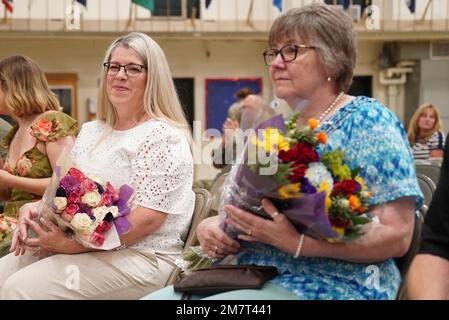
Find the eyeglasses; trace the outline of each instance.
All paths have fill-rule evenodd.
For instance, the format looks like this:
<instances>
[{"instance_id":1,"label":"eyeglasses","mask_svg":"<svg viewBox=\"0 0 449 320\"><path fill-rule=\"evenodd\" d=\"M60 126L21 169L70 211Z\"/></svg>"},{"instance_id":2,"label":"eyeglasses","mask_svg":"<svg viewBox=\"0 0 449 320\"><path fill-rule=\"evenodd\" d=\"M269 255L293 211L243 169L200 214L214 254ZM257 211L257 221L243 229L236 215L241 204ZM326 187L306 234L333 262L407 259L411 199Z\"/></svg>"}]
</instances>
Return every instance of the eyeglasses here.
<instances>
[{"instance_id":1,"label":"eyeglasses","mask_svg":"<svg viewBox=\"0 0 449 320\"><path fill-rule=\"evenodd\" d=\"M145 66L137 64L132 64L122 65L114 63L106 62L102 65L107 69L107 74L111 76L115 76L120 70L123 66L125 72L128 76L135 77L139 76L142 72L144 69L148 69Z\"/></svg>"},{"instance_id":2,"label":"eyeglasses","mask_svg":"<svg viewBox=\"0 0 449 320\"><path fill-rule=\"evenodd\" d=\"M299 49L312 49L316 48L312 46L302 45L288 44L279 49L270 49L264 52L263 53L264 58L267 66L270 66L279 54L280 54L283 62L290 62L296 59Z\"/></svg>"}]
</instances>

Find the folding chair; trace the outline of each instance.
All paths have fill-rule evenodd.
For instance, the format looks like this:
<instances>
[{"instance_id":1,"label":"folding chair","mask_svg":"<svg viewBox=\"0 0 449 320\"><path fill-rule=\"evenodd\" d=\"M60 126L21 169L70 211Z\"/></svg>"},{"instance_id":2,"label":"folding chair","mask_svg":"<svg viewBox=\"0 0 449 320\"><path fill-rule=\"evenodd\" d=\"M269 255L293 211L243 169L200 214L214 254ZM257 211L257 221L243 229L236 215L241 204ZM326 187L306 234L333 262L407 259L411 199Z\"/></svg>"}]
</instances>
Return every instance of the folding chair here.
<instances>
[{"instance_id":1,"label":"folding chair","mask_svg":"<svg viewBox=\"0 0 449 320\"><path fill-rule=\"evenodd\" d=\"M197 241L196 233L196 229L200 221L206 218L210 215L211 199L211 195L209 191L205 189L199 188L192 188L195 193L195 207L187 236L185 240L184 247L184 251L194 245ZM176 267L172 272L166 283L165 287L176 282L181 272L181 268Z\"/></svg>"}]
</instances>

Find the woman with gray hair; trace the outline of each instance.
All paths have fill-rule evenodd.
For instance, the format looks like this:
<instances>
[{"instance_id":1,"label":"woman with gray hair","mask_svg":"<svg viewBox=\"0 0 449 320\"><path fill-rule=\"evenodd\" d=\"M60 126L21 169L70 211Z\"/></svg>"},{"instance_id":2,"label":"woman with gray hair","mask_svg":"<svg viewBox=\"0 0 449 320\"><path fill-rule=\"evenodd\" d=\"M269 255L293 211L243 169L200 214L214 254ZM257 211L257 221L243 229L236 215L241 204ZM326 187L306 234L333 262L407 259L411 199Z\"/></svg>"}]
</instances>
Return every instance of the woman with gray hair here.
<instances>
[{"instance_id":1,"label":"woman with gray hair","mask_svg":"<svg viewBox=\"0 0 449 320\"><path fill-rule=\"evenodd\" d=\"M302 124L313 118L320 120L317 130L326 132L328 137L325 150L342 149L345 153L349 168L360 168L360 175L374 195L371 199L369 214L377 221L364 226L363 235L354 241L342 243L331 243L301 234L287 218L266 198L263 202L265 211L272 216L272 220L264 219L231 205L224 207L227 213L226 222L241 231L237 241L227 236L220 227L224 218L220 215L203 220L196 230L203 252L218 259L235 253L237 264L275 265L280 273L261 290L233 291L216 295L214 299L235 299L246 296L252 299L281 299L285 298L308 299L395 299L401 279L400 273L392 258L403 256L407 251L411 241L414 222L414 213L422 204L422 197L416 178L415 171L404 128L394 114L376 100L368 97L354 97L347 94L350 86L356 59L356 50L352 20L343 10L322 4L314 4L290 10L275 20L269 35L269 49L263 53L273 82L276 96L286 100L293 109L302 109L298 122ZM281 290L289 294L280 295Z\"/></svg>"},{"instance_id":2,"label":"woman with gray hair","mask_svg":"<svg viewBox=\"0 0 449 320\"><path fill-rule=\"evenodd\" d=\"M135 299L164 285L174 267L174 262L183 248L182 234L186 234L193 213L195 197L192 190L193 174L193 162L190 145L191 141L189 128L176 93L166 58L158 44L147 35L140 33L130 33L115 40L108 49L104 59L98 103L98 120L83 125L72 152L76 164L85 174L105 178L117 187L127 183L134 188L133 209L127 218L132 228L120 236L121 247L112 251L93 251L80 245L50 221L41 220L39 225L30 218L37 216L37 206L33 204L21 208L18 226L14 234L11 249L12 253L0 260L0 292L3 299ZM40 247L48 256L32 256L29 247ZM37 238L27 238L27 231L30 227L37 233Z\"/></svg>"}]
</instances>

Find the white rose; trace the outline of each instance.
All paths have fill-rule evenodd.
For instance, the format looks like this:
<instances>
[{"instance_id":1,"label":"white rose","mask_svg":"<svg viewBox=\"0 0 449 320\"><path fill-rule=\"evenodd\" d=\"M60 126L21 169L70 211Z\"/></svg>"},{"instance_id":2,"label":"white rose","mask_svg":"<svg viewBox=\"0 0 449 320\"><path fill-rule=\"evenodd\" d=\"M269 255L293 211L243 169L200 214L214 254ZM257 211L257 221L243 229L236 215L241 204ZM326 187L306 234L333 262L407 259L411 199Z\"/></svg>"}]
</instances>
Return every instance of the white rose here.
<instances>
[{"instance_id":1,"label":"white rose","mask_svg":"<svg viewBox=\"0 0 449 320\"><path fill-rule=\"evenodd\" d=\"M108 212L110 212L109 208L106 206L100 206L102 207L94 208L92 211L95 218L95 221L99 223L103 220Z\"/></svg>"},{"instance_id":2,"label":"white rose","mask_svg":"<svg viewBox=\"0 0 449 320\"><path fill-rule=\"evenodd\" d=\"M85 213L76 213L70 223L76 230L82 233L89 233L93 230L91 230L92 221L90 217L90 216Z\"/></svg>"},{"instance_id":3,"label":"white rose","mask_svg":"<svg viewBox=\"0 0 449 320\"><path fill-rule=\"evenodd\" d=\"M344 208L349 208L350 206L350 204L348 200L346 199L340 199L338 202L339 205Z\"/></svg>"},{"instance_id":4,"label":"white rose","mask_svg":"<svg viewBox=\"0 0 449 320\"><path fill-rule=\"evenodd\" d=\"M56 212L59 213L61 213L67 206L67 198L63 197L55 197L53 203L56 208Z\"/></svg>"},{"instance_id":5,"label":"white rose","mask_svg":"<svg viewBox=\"0 0 449 320\"><path fill-rule=\"evenodd\" d=\"M112 206L108 208L108 212L112 213L113 217L113 218L117 218L119 215L118 207L116 206Z\"/></svg>"},{"instance_id":6,"label":"white rose","mask_svg":"<svg viewBox=\"0 0 449 320\"><path fill-rule=\"evenodd\" d=\"M94 207L97 206L101 199L101 196L99 192L97 191L93 191L84 194L81 199L81 202L90 206L90 207Z\"/></svg>"}]
</instances>

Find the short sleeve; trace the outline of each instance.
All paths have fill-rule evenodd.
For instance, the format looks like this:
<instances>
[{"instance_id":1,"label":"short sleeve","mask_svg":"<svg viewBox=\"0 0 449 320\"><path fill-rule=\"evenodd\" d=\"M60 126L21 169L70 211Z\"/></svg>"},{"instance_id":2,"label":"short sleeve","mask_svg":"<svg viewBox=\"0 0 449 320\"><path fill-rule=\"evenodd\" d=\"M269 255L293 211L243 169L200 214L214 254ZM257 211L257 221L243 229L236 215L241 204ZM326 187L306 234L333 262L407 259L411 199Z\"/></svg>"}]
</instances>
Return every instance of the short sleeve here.
<instances>
[{"instance_id":1,"label":"short sleeve","mask_svg":"<svg viewBox=\"0 0 449 320\"><path fill-rule=\"evenodd\" d=\"M132 176L131 180L136 192L135 199L135 203L143 207L152 209L171 214L185 214L185 202L191 196L193 179L193 160L187 140L181 131L172 127L165 123L160 121L155 121L153 125L149 130L146 138L138 151L136 156L131 162L131 166Z\"/></svg>"},{"instance_id":2,"label":"short sleeve","mask_svg":"<svg viewBox=\"0 0 449 320\"><path fill-rule=\"evenodd\" d=\"M333 134L329 135L329 139L336 136L338 142L333 147L341 149L346 153L351 169L360 168L360 174L369 188L374 194L371 200L371 204L379 204L389 202L407 196L415 197L417 210L422 204L422 195L417 180L414 162L404 128L397 117L388 109L375 100L366 98L365 100L356 100L352 112L347 111L347 118L341 120L341 127Z\"/></svg>"},{"instance_id":3,"label":"short sleeve","mask_svg":"<svg viewBox=\"0 0 449 320\"><path fill-rule=\"evenodd\" d=\"M444 150L445 141L444 140L444 136L442 132L438 131L439 132L435 132L435 140L431 147L431 150Z\"/></svg>"},{"instance_id":4,"label":"short sleeve","mask_svg":"<svg viewBox=\"0 0 449 320\"><path fill-rule=\"evenodd\" d=\"M57 140L62 137L69 136L76 136L78 132L77 121L68 115L64 113L60 112L48 112L41 117L31 126L31 130L30 134L38 140L44 142L52 142Z\"/></svg>"}]
</instances>

